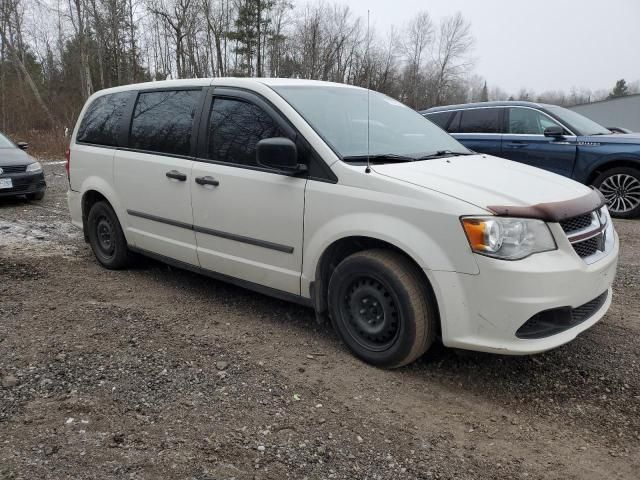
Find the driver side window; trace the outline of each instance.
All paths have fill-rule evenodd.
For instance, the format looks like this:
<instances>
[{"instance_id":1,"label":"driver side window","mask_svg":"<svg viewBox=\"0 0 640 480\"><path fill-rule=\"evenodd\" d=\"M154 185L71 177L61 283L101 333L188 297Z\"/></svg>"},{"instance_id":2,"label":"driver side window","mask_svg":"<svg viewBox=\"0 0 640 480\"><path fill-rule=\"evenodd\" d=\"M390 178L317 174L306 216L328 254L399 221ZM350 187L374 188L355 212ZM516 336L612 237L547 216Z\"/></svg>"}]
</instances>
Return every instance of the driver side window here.
<instances>
[{"instance_id":1,"label":"driver side window","mask_svg":"<svg viewBox=\"0 0 640 480\"><path fill-rule=\"evenodd\" d=\"M276 123L263 109L256 105L240 100L220 97L214 99L210 113L210 117L208 137L208 157L214 160L241 165L256 166L256 144L262 139L285 136Z\"/></svg>"},{"instance_id":2,"label":"driver side window","mask_svg":"<svg viewBox=\"0 0 640 480\"><path fill-rule=\"evenodd\" d=\"M509 108L507 133L514 134L543 135L545 129L551 126L561 126L547 116L538 111L528 108Z\"/></svg>"}]
</instances>

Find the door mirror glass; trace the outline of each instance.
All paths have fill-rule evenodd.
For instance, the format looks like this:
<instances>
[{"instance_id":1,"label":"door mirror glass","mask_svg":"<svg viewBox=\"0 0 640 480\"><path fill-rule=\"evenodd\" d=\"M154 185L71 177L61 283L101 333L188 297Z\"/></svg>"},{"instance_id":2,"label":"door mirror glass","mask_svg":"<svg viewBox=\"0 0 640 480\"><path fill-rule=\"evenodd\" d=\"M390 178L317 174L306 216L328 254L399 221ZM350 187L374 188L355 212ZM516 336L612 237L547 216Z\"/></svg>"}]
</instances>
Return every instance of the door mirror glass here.
<instances>
[{"instance_id":1,"label":"door mirror glass","mask_svg":"<svg viewBox=\"0 0 640 480\"><path fill-rule=\"evenodd\" d=\"M562 127L555 125L554 126L550 126L544 129L544 136L547 137L562 137L563 135L563 131Z\"/></svg>"},{"instance_id":2,"label":"door mirror glass","mask_svg":"<svg viewBox=\"0 0 640 480\"><path fill-rule=\"evenodd\" d=\"M261 140L257 143L256 149L257 163L260 166L271 168L293 173L305 170L305 166L298 163L298 159L297 148L294 142L288 138L282 137L275 137Z\"/></svg>"},{"instance_id":3,"label":"door mirror glass","mask_svg":"<svg viewBox=\"0 0 640 480\"><path fill-rule=\"evenodd\" d=\"M24 142L19 142L16 144L19 149L23 150L27 150L29 145L28 143Z\"/></svg>"}]
</instances>

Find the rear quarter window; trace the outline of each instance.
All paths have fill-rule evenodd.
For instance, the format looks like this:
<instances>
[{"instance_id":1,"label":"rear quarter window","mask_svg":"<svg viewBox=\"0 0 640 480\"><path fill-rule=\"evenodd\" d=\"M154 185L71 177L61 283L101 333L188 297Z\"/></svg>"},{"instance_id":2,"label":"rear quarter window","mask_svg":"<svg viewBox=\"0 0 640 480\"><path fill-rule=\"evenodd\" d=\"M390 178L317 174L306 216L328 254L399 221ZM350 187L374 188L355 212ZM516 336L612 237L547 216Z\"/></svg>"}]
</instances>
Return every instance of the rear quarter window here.
<instances>
[{"instance_id":1,"label":"rear quarter window","mask_svg":"<svg viewBox=\"0 0 640 480\"><path fill-rule=\"evenodd\" d=\"M110 146L118 146L118 131L123 117L126 113L129 102L135 95L136 91L128 91L104 95L97 98L90 104L85 113L80 124L76 138L76 142Z\"/></svg>"}]
</instances>

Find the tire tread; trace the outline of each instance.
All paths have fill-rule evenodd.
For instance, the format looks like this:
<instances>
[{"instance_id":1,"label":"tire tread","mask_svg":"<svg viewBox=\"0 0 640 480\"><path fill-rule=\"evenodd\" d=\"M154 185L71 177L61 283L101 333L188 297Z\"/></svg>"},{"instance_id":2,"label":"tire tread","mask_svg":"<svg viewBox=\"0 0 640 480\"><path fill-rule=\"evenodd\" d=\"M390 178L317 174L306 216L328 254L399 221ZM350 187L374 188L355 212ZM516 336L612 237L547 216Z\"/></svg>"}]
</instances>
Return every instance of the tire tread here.
<instances>
[{"instance_id":1,"label":"tire tread","mask_svg":"<svg viewBox=\"0 0 640 480\"><path fill-rule=\"evenodd\" d=\"M386 365L387 368L397 368L412 363L424 354L434 341L436 332L434 312L432 310L431 293L422 276L415 265L404 254L388 249L372 249L356 252L343 261L363 258L377 263L392 273L403 285L409 296L410 307L416 320L415 325L415 335L409 352L400 360L390 365Z\"/></svg>"}]
</instances>

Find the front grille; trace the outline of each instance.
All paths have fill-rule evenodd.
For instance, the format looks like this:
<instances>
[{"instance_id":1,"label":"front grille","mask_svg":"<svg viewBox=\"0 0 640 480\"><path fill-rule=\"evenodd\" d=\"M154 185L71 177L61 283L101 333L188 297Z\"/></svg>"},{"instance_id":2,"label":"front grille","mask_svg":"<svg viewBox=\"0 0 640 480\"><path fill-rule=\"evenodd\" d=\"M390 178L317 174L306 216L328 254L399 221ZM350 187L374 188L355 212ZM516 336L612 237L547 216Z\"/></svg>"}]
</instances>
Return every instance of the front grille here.
<instances>
[{"instance_id":1,"label":"front grille","mask_svg":"<svg viewBox=\"0 0 640 480\"><path fill-rule=\"evenodd\" d=\"M578 256L584 259L593 255L600 251L604 250L604 225L602 225L600 215L594 211L566 219L559 222L568 239Z\"/></svg>"},{"instance_id":2,"label":"front grille","mask_svg":"<svg viewBox=\"0 0 640 480\"><path fill-rule=\"evenodd\" d=\"M14 179L13 183L13 187L8 189L0 189L0 195L14 194L18 194L34 190L40 190L46 187L46 183L43 179L36 182L34 182L27 178L20 178L18 179Z\"/></svg>"},{"instance_id":3,"label":"front grille","mask_svg":"<svg viewBox=\"0 0 640 480\"><path fill-rule=\"evenodd\" d=\"M26 171L27 165L18 165L4 166L0 165L0 169L2 169L3 173L21 173Z\"/></svg>"},{"instance_id":4,"label":"front grille","mask_svg":"<svg viewBox=\"0 0 640 480\"><path fill-rule=\"evenodd\" d=\"M567 307L561 307L552 309L537 313L521 326L516 332L516 337L524 339L536 339L548 337L562 332L576 326L592 317L606 302L608 295L608 290L594 299L574 309Z\"/></svg>"},{"instance_id":5,"label":"front grille","mask_svg":"<svg viewBox=\"0 0 640 480\"><path fill-rule=\"evenodd\" d=\"M560 222L560 224L565 233L568 234L584 229L590 226L592 222L592 212L587 214L581 215L564 220Z\"/></svg>"},{"instance_id":6,"label":"front grille","mask_svg":"<svg viewBox=\"0 0 640 480\"><path fill-rule=\"evenodd\" d=\"M590 256L594 254L598 251L603 249L602 245L603 241L603 236L604 235L600 234L596 236L583 241L572 243L573 248L580 257L583 258Z\"/></svg>"}]
</instances>

